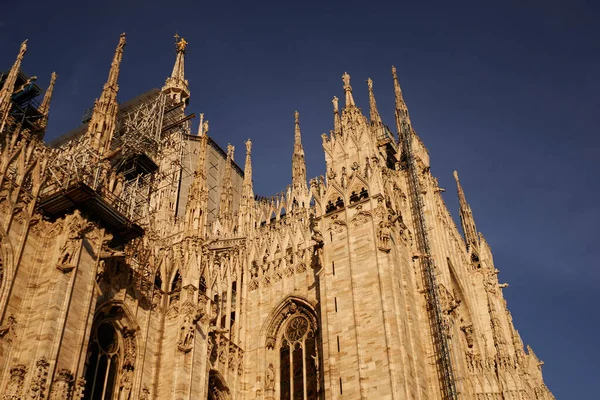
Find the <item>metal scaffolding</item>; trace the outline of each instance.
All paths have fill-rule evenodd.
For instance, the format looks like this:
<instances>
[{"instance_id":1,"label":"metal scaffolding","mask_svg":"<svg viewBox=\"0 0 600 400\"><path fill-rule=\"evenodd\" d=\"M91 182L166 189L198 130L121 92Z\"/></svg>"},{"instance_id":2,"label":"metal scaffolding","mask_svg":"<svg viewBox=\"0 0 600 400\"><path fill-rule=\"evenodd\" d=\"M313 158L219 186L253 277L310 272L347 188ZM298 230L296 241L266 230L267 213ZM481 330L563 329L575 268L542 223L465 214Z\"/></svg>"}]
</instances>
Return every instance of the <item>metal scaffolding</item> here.
<instances>
[{"instance_id":1,"label":"metal scaffolding","mask_svg":"<svg viewBox=\"0 0 600 400\"><path fill-rule=\"evenodd\" d=\"M440 299L440 295L436 277L434 260L432 260L427 227L424 212L424 206L416 163L414 159L412 146L413 132L410 125L403 125L400 135L400 139L402 146L402 154L404 165L408 169L409 195L420 262L422 270L425 289L426 303L434 347L438 374L443 400L456 400L458 397L451 358L451 351L447 328L443 315Z\"/></svg>"},{"instance_id":2,"label":"metal scaffolding","mask_svg":"<svg viewBox=\"0 0 600 400\"><path fill-rule=\"evenodd\" d=\"M51 199L53 203L45 203L51 214L57 214L63 210L76 205L78 200L88 203L92 195L96 197L126 218L128 224L136 224L142 227L149 225L151 215L158 210L157 202L152 200L156 192L166 187L177 188L181 177L184 173L191 174L183 161L186 153L185 137L190 131L190 120L195 115L185 116L182 104L176 104L156 88L120 106L117 123L108 155L99 156L97 152L86 145L85 129L78 129L71 138L61 139L60 147L54 149L48 168L50 176L41 193L42 200ZM85 197L80 189L84 185ZM76 186L80 191L73 191Z\"/></svg>"}]
</instances>

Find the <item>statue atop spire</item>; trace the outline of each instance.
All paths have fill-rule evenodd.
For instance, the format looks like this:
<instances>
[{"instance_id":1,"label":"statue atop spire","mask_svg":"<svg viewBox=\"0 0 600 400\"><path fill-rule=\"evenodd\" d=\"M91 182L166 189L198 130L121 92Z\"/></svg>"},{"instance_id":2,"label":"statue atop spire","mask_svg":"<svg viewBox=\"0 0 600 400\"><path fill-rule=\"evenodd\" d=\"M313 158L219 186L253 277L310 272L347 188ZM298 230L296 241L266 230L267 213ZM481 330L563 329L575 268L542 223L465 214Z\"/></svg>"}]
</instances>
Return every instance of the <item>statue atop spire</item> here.
<instances>
[{"instance_id":1,"label":"statue atop spire","mask_svg":"<svg viewBox=\"0 0 600 400\"><path fill-rule=\"evenodd\" d=\"M355 104L352 93L352 88L350 84L350 75L346 72L345 72L342 77L344 84L345 98L346 102L345 107L348 108L353 107L356 105Z\"/></svg>"},{"instance_id":2,"label":"statue atop spire","mask_svg":"<svg viewBox=\"0 0 600 400\"><path fill-rule=\"evenodd\" d=\"M20 45L20 50L14 63L4 82L4 84L0 90L0 133L2 133L8 120L8 118L12 104L11 98L13 93L15 84L20 68L22 61L27 50L27 39Z\"/></svg>"},{"instance_id":3,"label":"statue atop spire","mask_svg":"<svg viewBox=\"0 0 600 400\"><path fill-rule=\"evenodd\" d=\"M86 135L88 144L101 155L110 149L112 139L115 129L118 109L117 96L119 88L118 83L118 79L120 71L120 65L123 55L123 50L126 44L125 33L122 33L114 55L107 81L104 85L100 98L95 101L92 116L88 124Z\"/></svg>"},{"instance_id":4,"label":"statue atop spire","mask_svg":"<svg viewBox=\"0 0 600 400\"><path fill-rule=\"evenodd\" d=\"M457 171L454 171L453 175L456 181L460 207L460 217L466 243L469 248L473 246L478 246L479 242L478 237L478 233L475 224L474 218L470 207L466 200L464 192L460 183Z\"/></svg>"},{"instance_id":5,"label":"statue atop spire","mask_svg":"<svg viewBox=\"0 0 600 400\"><path fill-rule=\"evenodd\" d=\"M176 59L171 76L166 79L165 84L162 89L163 92L178 103L183 102L186 106L189 101L190 93L187 80L185 79L184 70L184 61L188 42L177 34L175 35L176 55Z\"/></svg>"},{"instance_id":6,"label":"statue atop spire","mask_svg":"<svg viewBox=\"0 0 600 400\"><path fill-rule=\"evenodd\" d=\"M307 193L305 154L301 141L301 135L299 121L299 114L296 110L294 114L295 118L295 131L294 148L292 160L292 186L294 193L303 196Z\"/></svg>"},{"instance_id":7,"label":"statue atop spire","mask_svg":"<svg viewBox=\"0 0 600 400\"><path fill-rule=\"evenodd\" d=\"M57 76L56 72L52 72L50 82L43 99L42 103L39 108L39 113L43 114L43 118L41 122L42 126L45 128L47 124L49 113L50 105Z\"/></svg>"},{"instance_id":8,"label":"statue atop spire","mask_svg":"<svg viewBox=\"0 0 600 400\"><path fill-rule=\"evenodd\" d=\"M373 81L369 77L367 81L369 93L370 115L370 120L372 124L382 124L382 121L378 111L376 102L373 90Z\"/></svg>"}]
</instances>

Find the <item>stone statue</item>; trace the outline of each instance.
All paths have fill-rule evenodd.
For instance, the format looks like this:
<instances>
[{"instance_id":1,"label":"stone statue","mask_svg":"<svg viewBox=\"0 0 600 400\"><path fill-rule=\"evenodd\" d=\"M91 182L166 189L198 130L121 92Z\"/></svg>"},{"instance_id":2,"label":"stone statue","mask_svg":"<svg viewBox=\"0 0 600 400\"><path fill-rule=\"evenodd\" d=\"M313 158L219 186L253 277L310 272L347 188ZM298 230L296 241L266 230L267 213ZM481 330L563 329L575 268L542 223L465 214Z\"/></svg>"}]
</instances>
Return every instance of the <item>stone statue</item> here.
<instances>
[{"instance_id":1,"label":"stone statue","mask_svg":"<svg viewBox=\"0 0 600 400\"><path fill-rule=\"evenodd\" d=\"M266 374L265 387L268 391L269 389L274 390L275 384L275 372L274 367L272 363L270 363L267 369Z\"/></svg>"},{"instance_id":2,"label":"stone statue","mask_svg":"<svg viewBox=\"0 0 600 400\"><path fill-rule=\"evenodd\" d=\"M179 349L185 352L189 351L191 349L194 337L195 325L193 321L191 316L187 315L184 318L180 331L179 343L178 344Z\"/></svg>"},{"instance_id":3,"label":"stone statue","mask_svg":"<svg viewBox=\"0 0 600 400\"><path fill-rule=\"evenodd\" d=\"M388 253L391 249L390 243L391 237L391 223L389 219L392 216L388 216L388 221L384 220L379 223L378 242L379 240L379 249Z\"/></svg>"}]
</instances>

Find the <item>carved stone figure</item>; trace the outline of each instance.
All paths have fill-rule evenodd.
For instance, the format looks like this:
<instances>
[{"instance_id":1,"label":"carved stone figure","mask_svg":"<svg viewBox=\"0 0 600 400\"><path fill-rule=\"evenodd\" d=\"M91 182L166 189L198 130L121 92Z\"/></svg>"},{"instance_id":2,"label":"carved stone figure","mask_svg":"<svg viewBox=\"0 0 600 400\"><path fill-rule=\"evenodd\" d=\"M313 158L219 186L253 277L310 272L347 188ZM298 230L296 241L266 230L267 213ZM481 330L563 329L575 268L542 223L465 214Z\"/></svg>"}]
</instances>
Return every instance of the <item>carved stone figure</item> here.
<instances>
[{"instance_id":1,"label":"carved stone figure","mask_svg":"<svg viewBox=\"0 0 600 400\"><path fill-rule=\"evenodd\" d=\"M267 368L265 383L265 389L268 390L270 389L273 390L275 386L275 371L274 367L272 363L271 362Z\"/></svg>"},{"instance_id":2,"label":"carved stone figure","mask_svg":"<svg viewBox=\"0 0 600 400\"><path fill-rule=\"evenodd\" d=\"M192 347L195 329L195 323L190 315L185 315L180 331L178 346L179 350L186 352L190 351Z\"/></svg>"},{"instance_id":3,"label":"carved stone figure","mask_svg":"<svg viewBox=\"0 0 600 400\"><path fill-rule=\"evenodd\" d=\"M472 324L470 325L461 327L461 331L463 331L468 347L471 348L473 347L473 326Z\"/></svg>"},{"instance_id":4,"label":"carved stone figure","mask_svg":"<svg viewBox=\"0 0 600 400\"><path fill-rule=\"evenodd\" d=\"M125 369L121 375L119 386L120 387L119 400L130 400L132 387L133 375L133 370L129 369Z\"/></svg>"},{"instance_id":5,"label":"carved stone figure","mask_svg":"<svg viewBox=\"0 0 600 400\"><path fill-rule=\"evenodd\" d=\"M390 242L391 238L391 223L387 220L383 220L378 225L379 228L378 233L378 247L380 251L388 252L391 250L391 246Z\"/></svg>"}]
</instances>

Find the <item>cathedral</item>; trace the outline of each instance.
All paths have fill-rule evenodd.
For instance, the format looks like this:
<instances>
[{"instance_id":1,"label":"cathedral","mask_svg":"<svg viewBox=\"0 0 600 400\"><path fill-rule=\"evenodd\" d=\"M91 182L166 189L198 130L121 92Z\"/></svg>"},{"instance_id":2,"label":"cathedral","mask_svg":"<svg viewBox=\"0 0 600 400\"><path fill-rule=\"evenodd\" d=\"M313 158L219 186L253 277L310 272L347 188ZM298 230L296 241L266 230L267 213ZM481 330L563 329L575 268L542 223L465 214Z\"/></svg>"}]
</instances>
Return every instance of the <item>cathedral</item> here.
<instances>
[{"instance_id":1,"label":"cathedral","mask_svg":"<svg viewBox=\"0 0 600 400\"><path fill-rule=\"evenodd\" d=\"M307 180L299 112L295 113L291 184L270 198L253 194L252 141L245 142L243 169L234 161L234 146L223 147L211 137L207 118L185 111L191 95L184 71L187 41L177 36L174 68L161 89L152 89L122 104L117 103L118 77L127 39L122 33L113 56L106 82L81 126L48 143L43 140L57 74L45 91L20 69L28 46L23 41L13 66L0 80L0 399L105 400L274 399L546 400L555 399L542 380L541 362L529 346L525 348L506 305L490 247L478 229L456 172L462 234L456 227L431 172L428 151L412 126L395 67L391 67L395 103L395 133L383 122L378 111L372 81L368 79L369 113L365 116L354 100L349 74L343 73L343 105L333 96L333 130L321 136L326 166L323 176Z\"/></svg>"}]
</instances>

